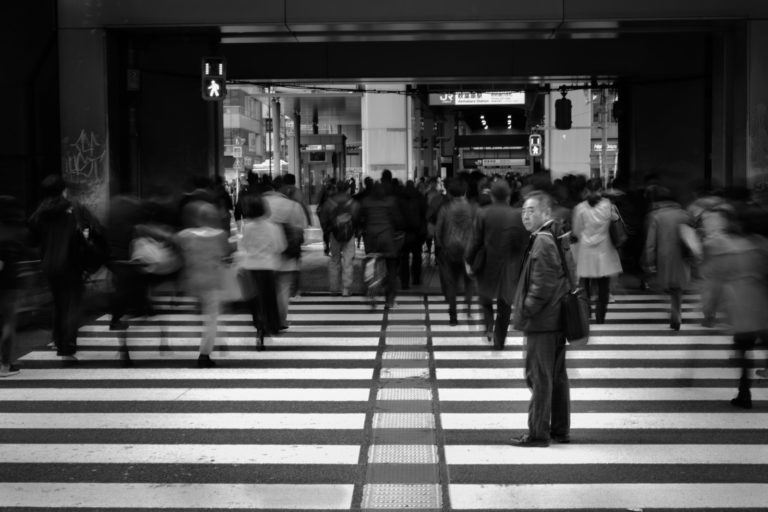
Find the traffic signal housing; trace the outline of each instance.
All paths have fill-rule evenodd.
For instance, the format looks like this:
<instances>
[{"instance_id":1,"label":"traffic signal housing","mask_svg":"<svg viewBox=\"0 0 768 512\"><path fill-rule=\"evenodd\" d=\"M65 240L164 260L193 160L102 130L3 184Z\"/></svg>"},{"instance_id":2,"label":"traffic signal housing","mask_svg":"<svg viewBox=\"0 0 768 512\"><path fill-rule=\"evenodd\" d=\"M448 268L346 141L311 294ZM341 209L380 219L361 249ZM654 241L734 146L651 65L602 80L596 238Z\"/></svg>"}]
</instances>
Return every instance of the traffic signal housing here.
<instances>
[{"instance_id":1,"label":"traffic signal housing","mask_svg":"<svg viewBox=\"0 0 768 512\"><path fill-rule=\"evenodd\" d=\"M555 101L555 126L557 129L564 130L570 129L572 125L572 119L571 115L572 105L570 100L565 97L565 93L563 93L563 97Z\"/></svg>"},{"instance_id":2,"label":"traffic signal housing","mask_svg":"<svg viewBox=\"0 0 768 512\"><path fill-rule=\"evenodd\" d=\"M204 57L202 61L202 73L201 92L203 100L212 101L222 101L226 96L226 60L222 57Z\"/></svg>"}]
</instances>

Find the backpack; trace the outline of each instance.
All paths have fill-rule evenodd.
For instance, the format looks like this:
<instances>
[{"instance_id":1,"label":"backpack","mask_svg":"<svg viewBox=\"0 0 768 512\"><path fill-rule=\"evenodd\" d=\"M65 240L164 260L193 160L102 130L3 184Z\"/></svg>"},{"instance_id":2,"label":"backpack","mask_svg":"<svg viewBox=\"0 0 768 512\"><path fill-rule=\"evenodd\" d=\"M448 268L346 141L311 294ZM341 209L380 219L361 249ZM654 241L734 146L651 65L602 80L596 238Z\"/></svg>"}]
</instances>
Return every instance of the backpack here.
<instances>
[{"instance_id":1,"label":"backpack","mask_svg":"<svg viewBox=\"0 0 768 512\"><path fill-rule=\"evenodd\" d=\"M288 223L282 223L282 225L287 244L286 248L283 252L283 255L291 259L300 258L302 250L302 245L304 241L304 236L303 229L294 226Z\"/></svg>"},{"instance_id":2,"label":"backpack","mask_svg":"<svg viewBox=\"0 0 768 512\"><path fill-rule=\"evenodd\" d=\"M448 261L455 262L463 261L465 251L471 241L472 233L472 224L471 220L457 218L456 216L450 214L450 209L445 212L448 215L446 219L445 228L446 232L443 250ZM458 220L465 220L459 224Z\"/></svg>"},{"instance_id":3,"label":"backpack","mask_svg":"<svg viewBox=\"0 0 768 512\"><path fill-rule=\"evenodd\" d=\"M347 200L346 202L336 205L333 211L331 222L332 222L331 233L338 242L348 242L354 235L354 230L352 212L351 206L352 206L351 200Z\"/></svg>"}]
</instances>

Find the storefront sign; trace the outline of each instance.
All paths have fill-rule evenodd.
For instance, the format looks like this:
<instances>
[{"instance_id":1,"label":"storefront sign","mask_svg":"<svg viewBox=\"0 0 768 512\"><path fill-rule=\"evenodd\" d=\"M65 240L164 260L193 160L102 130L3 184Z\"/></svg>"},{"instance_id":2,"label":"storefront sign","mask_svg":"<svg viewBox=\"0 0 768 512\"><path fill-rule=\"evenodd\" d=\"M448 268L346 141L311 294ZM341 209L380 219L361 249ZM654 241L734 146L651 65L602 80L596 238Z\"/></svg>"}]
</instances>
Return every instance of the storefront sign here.
<instances>
[{"instance_id":1,"label":"storefront sign","mask_svg":"<svg viewBox=\"0 0 768 512\"><path fill-rule=\"evenodd\" d=\"M608 143L607 146L607 151L612 152L618 151L618 144L612 143ZM593 152L602 152L602 143L593 143Z\"/></svg>"},{"instance_id":2,"label":"storefront sign","mask_svg":"<svg viewBox=\"0 0 768 512\"><path fill-rule=\"evenodd\" d=\"M500 91L478 92L460 92L436 93L429 93L429 105L436 105L477 106L484 105L521 105L525 104L525 92L521 91Z\"/></svg>"},{"instance_id":3,"label":"storefront sign","mask_svg":"<svg viewBox=\"0 0 768 512\"><path fill-rule=\"evenodd\" d=\"M526 165L526 159L506 158L501 158L497 159L482 159L482 167L505 167L522 166Z\"/></svg>"}]
</instances>

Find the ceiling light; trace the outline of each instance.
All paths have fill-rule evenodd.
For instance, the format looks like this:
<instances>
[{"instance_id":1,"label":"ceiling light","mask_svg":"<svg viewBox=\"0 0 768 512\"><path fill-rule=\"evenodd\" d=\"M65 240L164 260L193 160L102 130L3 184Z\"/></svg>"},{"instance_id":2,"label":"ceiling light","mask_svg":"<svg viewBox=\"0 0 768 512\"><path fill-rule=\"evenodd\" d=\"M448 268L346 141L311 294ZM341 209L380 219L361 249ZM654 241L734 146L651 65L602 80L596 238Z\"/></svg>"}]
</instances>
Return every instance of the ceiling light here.
<instances>
[{"instance_id":1,"label":"ceiling light","mask_svg":"<svg viewBox=\"0 0 768 512\"><path fill-rule=\"evenodd\" d=\"M487 130L488 128L487 124L486 126L485 124L484 129Z\"/></svg>"},{"instance_id":2,"label":"ceiling light","mask_svg":"<svg viewBox=\"0 0 768 512\"><path fill-rule=\"evenodd\" d=\"M485 116L481 114L480 117L480 119L485 119Z\"/></svg>"}]
</instances>

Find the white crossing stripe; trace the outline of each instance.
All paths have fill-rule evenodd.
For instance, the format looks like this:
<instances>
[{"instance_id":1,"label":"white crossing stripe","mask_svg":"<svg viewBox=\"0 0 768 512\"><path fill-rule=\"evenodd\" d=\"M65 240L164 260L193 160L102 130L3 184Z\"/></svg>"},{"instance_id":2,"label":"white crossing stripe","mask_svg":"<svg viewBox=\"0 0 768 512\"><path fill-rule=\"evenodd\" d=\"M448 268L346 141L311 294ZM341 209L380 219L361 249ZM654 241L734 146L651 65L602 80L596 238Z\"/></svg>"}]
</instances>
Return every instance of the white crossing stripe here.
<instances>
[{"instance_id":1,"label":"white crossing stripe","mask_svg":"<svg viewBox=\"0 0 768 512\"><path fill-rule=\"evenodd\" d=\"M226 401L245 402L268 401L296 401L329 402L368 401L370 391L366 388L164 388L88 388L0 388L0 401L91 401L95 402L126 401L142 402L161 401L176 402L205 401L222 402Z\"/></svg>"},{"instance_id":2,"label":"white crossing stripe","mask_svg":"<svg viewBox=\"0 0 768 512\"><path fill-rule=\"evenodd\" d=\"M703 360L711 360L726 361L733 353L733 349L707 350L692 349L688 350L624 350L620 351L612 350L608 351L602 350L570 350L566 359L570 360L612 359L617 360L654 359ZM434 356L435 360L490 360L521 359L521 353L509 351L491 351L487 352L469 351L452 351L450 352L436 352Z\"/></svg>"},{"instance_id":3,"label":"white crossing stripe","mask_svg":"<svg viewBox=\"0 0 768 512\"><path fill-rule=\"evenodd\" d=\"M747 429L756 429L765 430L768 436L768 413L754 413L747 415L727 413L571 413L571 429L730 429L734 430ZM441 413L443 428L447 430L527 429L528 413Z\"/></svg>"},{"instance_id":4,"label":"white crossing stripe","mask_svg":"<svg viewBox=\"0 0 768 512\"><path fill-rule=\"evenodd\" d=\"M327 429L356 430L364 428L365 414L349 413L215 413L28 413L3 413L2 427L8 429L243 429L255 430L272 429Z\"/></svg>"},{"instance_id":5,"label":"white crossing stripe","mask_svg":"<svg viewBox=\"0 0 768 512\"><path fill-rule=\"evenodd\" d=\"M574 509L589 510L606 509L641 510L645 508L678 508L682 509L711 508L723 510L741 510L749 508L764 509L768 493L768 484L728 483L711 483L697 484L675 483L609 484L592 483L588 484L534 484L530 485L466 484L450 484L451 506L457 509L510 510L510 504L519 509Z\"/></svg>"},{"instance_id":6,"label":"white crossing stripe","mask_svg":"<svg viewBox=\"0 0 768 512\"><path fill-rule=\"evenodd\" d=\"M768 458L768 445L702 444L600 444L588 445L570 444L568 445L553 445L551 450L520 450L510 445L445 445L446 463L452 465L487 465L510 464L514 465L563 464L681 464L764 464Z\"/></svg>"},{"instance_id":7,"label":"white crossing stripe","mask_svg":"<svg viewBox=\"0 0 768 512\"><path fill-rule=\"evenodd\" d=\"M376 347L379 343L379 337L339 337L335 336L325 337L316 337L308 336L296 337L284 334L277 337L272 337L270 342L275 348L303 346L326 347ZM199 347L201 336L189 337L135 337L131 336L127 338L128 348L139 347ZM217 336L217 344L229 347L255 347L255 332L250 336ZM111 337L80 337L77 344L81 346L116 347L120 345L116 334Z\"/></svg>"},{"instance_id":8,"label":"white crossing stripe","mask_svg":"<svg viewBox=\"0 0 768 512\"><path fill-rule=\"evenodd\" d=\"M721 401L730 400L734 395L734 390L729 388L685 387L678 387L658 388L654 387L638 388L591 388L571 387L570 392L571 401L679 401L683 402L694 401ZM439 391L441 401L466 401L470 402L485 401L529 401L531 394L527 388L484 388L480 390L476 388L444 388ZM753 400L768 400L768 388L756 388L752 390Z\"/></svg>"},{"instance_id":9,"label":"white crossing stripe","mask_svg":"<svg viewBox=\"0 0 768 512\"><path fill-rule=\"evenodd\" d=\"M604 335L592 332L589 340L588 347L592 347L596 345L625 345L629 347L641 349L648 346L659 345L691 345L695 344L710 345L732 345L732 337L724 335L699 335L665 336L647 335L637 336L629 334L620 336L610 335ZM433 346L461 346L466 345L490 347L484 336L484 332L478 330L475 337L458 337L432 336ZM517 331L511 331L506 340L506 347L524 346L523 337ZM569 354L583 349L579 347L575 347L568 345Z\"/></svg>"},{"instance_id":10,"label":"white crossing stripe","mask_svg":"<svg viewBox=\"0 0 768 512\"><path fill-rule=\"evenodd\" d=\"M2 507L37 507L56 510L69 507L107 509L129 507L143 509L183 508L196 509L275 509L350 510L355 485L349 484L265 484L147 483L27 483L18 483L0 483L0 494L3 498Z\"/></svg>"},{"instance_id":11,"label":"white crossing stripe","mask_svg":"<svg viewBox=\"0 0 768 512\"><path fill-rule=\"evenodd\" d=\"M699 368L695 367L687 368L567 368L569 379L641 379L645 380L662 379L733 379L738 377L740 371L736 368L727 368L713 367ZM438 381L447 380L499 380L517 378L522 377L522 369L516 368L436 368L436 374Z\"/></svg>"},{"instance_id":12,"label":"white crossing stripe","mask_svg":"<svg viewBox=\"0 0 768 512\"><path fill-rule=\"evenodd\" d=\"M237 368L183 369L174 368L154 369L146 368L92 369L79 368L75 369L52 369L46 370L26 369L14 378L14 380L127 380L133 381L195 379L208 380L222 380L226 379L241 380L371 380L373 369L317 368L303 368L298 373L296 368L261 368L257 369Z\"/></svg>"},{"instance_id":13,"label":"white crossing stripe","mask_svg":"<svg viewBox=\"0 0 768 512\"><path fill-rule=\"evenodd\" d=\"M376 357L376 350L351 352L331 351L326 352L320 351L224 351L216 350L211 353L211 357L217 360L289 360L366 360L373 361ZM196 360L199 355L197 351L175 351L171 350L151 351L129 351L131 359L138 360ZM77 354L78 360L89 361L106 361L118 359L121 353L116 349L110 351L80 350ZM62 359L54 351L42 352L37 350L19 359L25 361L53 361Z\"/></svg>"},{"instance_id":14,"label":"white crossing stripe","mask_svg":"<svg viewBox=\"0 0 768 512\"><path fill-rule=\"evenodd\" d=\"M359 445L288 445L284 444L244 445L200 444L5 444L0 455L0 463L58 464L276 464L329 464L352 465L358 463L360 449Z\"/></svg>"}]
</instances>

